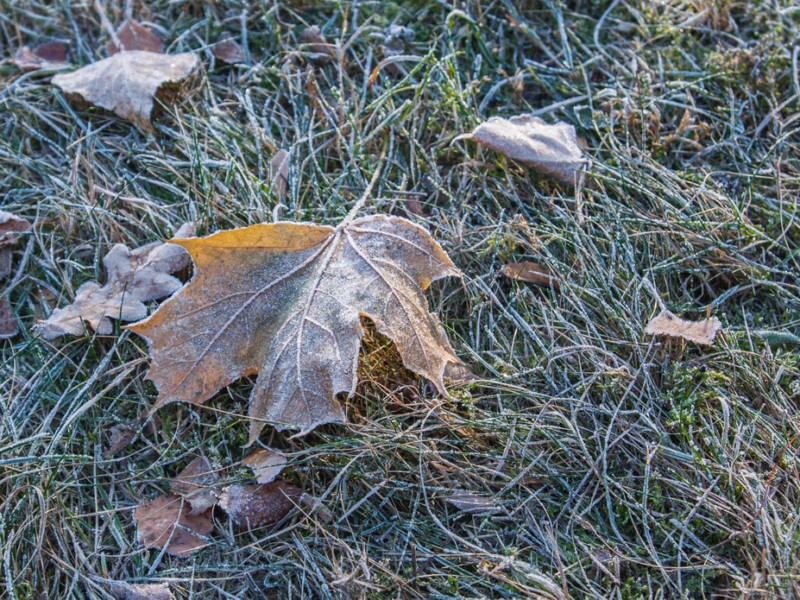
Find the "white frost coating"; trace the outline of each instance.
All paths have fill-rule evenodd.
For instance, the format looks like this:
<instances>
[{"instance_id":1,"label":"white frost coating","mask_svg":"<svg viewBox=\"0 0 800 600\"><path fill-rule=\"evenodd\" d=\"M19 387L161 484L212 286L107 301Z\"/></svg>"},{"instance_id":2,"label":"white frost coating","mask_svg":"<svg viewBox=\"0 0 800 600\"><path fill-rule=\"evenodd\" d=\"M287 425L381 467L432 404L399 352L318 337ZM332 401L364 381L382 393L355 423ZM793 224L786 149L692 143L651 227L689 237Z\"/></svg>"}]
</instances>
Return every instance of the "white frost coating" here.
<instances>
[{"instance_id":1,"label":"white frost coating","mask_svg":"<svg viewBox=\"0 0 800 600\"><path fill-rule=\"evenodd\" d=\"M562 122L551 125L540 119L529 115L521 115L509 118L493 117L486 122L480 125L472 132L472 137L478 142L525 164L568 183L575 183L578 170L586 166L588 162L577 143L576 133L574 127Z\"/></svg>"},{"instance_id":2,"label":"white frost coating","mask_svg":"<svg viewBox=\"0 0 800 600\"><path fill-rule=\"evenodd\" d=\"M182 82L196 70L200 63L198 56L192 53L187 53L171 55L137 50L120 52L110 57L91 64L73 72L54 76L52 82L67 93L79 95L89 102L110 111L148 131L152 130L150 119L156 94L164 84Z\"/></svg>"}]
</instances>

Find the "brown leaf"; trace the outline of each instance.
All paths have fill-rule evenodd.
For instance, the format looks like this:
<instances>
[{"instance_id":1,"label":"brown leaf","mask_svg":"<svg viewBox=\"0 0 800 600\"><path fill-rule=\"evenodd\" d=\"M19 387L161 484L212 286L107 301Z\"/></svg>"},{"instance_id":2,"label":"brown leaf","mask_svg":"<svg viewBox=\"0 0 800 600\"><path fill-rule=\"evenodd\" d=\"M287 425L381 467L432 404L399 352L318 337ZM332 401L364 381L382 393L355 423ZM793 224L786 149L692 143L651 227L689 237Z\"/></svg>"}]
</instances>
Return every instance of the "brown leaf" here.
<instances>
[{"instance_id":1,"label":"brown leaf","mask_svg":"<svg viewBox=\"0 0 800 600\"><path fill-rule=\"evenodd\" d=\"M175 600L175 597L172 593L168 585L164 583L160 584L130 584L126 582L118 581L109 581L109 590L111 594L122 600Z\"/></svg>"},{"instance_id":2,"label":"brown leaf","mask_svg":"<svg viewBox=\"0 0 800 600\"><path fill-rule=\"evenodd\" d=\"M302 31L300 36L301 44L305 56L312 62L318 65L323 65L335 60L336 55L332 47L321 33L320 28L315 25L306 28Z\"/></svg>"},{"instance_id":3,"label":"brown leaf","mask_svg":"<svg viewBox=\"0 0 800 600\"><path fill-rule=\"evenodd\" d=\"M17 244L18 240L16 233L22 233L28 231L32 226L29 222L13 214L0 210L0 281L10 276L12 269L12 254L11 247ZM18 334L18 326L11 307L7 290L0 294L0 339L8 339Z\"/></svg>"},{"instance_id":4,"label":"brown leaf","mask_svg":"<svg viewBox=\"0 0 800 600\"><path fill-rule=\"evenodd\" d=\"M339 393L354 394L357 362L362 332L360 316L371 318L378 331L395 342L405 367L429 379L445 394L443 375L446 365L459 362L437 317L429 312L423 292L433 280L460 273L427 231L402 218L377 215L344 222L336 228L289 222L259 225L217 233L208 237L171 241L188 249L195 263L194 280L145 321L128 327L148 339L153 364L148 375L159 390L158 407L177 400L201 404L223 387L244 376L260 373L250 399L250 443L256 439L267 420L280 429L291 427L307 431L323 423L342 422L346 418L335 397Z\"/></svg>"},{"instance_id":5,"label":"brown leaf","mask_svg":"<svg viewBox=\"0 0 800 600\"><path fill-rule=\"evenodd\" d=\"M277 522L287 515L291 509L296 506L295 501L301 494L301 490L283 481L279 480L263 485L233 485L223 489L219 504L229 515L233 523L240 529L247 531Z\"/></svg>"},{"instance_id":6,"label":"brown leaf","mask_svg":"<svg viewBox=\"0 0 800 600\"><path fill-rule=\"evenodd\" d=\"M32 50L28 46L24 46L18 49L12 61L18 68L24 72L28 72L45 69L49 70L62 69L69 66L66 60L67 49L65 45L59 42L48 42L38 46Z\"/></svg>"},{"instance_id":7,"label":"brown leaf","mask_svg":"<svg viewBox=\"0 0 800 600\"><path fill-rule=\"evenodd\" d=\"M144 51L124 51L72 72L54 76L52 82L68 94L75 94L87 101L109 111L147 131L153 131L151 120L155 98L173 84L179 84L188 78L200 64L199 58L193 53L167 55Z\"/></svg>"},{"instance_id":8,"label":"brown leaf","mask_svg":"<svg viewBox=\"0 0 800 600\"><path fill-rule=\"evenodd\" d=\"M213 46L212 51L216 59L228 64L244 63L246 59L244 51L241 45L235 41L229 33L225 32L220 37L217 43Z\"/></svg>"},{"instance_id":9,"label":"brown leaf","mask_svg":"<svg viewBox=\"0 0 800 600\"><path fill-rule=\"evenodd\" d=\"M116 425L109 428L110 438L109 448L106 455L110 457L114 457L120 453L131 443L135 435L135 431L124 425Z\"/></svg>"},{"instance_id":10,"label":"brown leaf","mask_svg":"<svg viewBox=\"0 0 800 600\"><path fill-rule=\"evenodd\" d=\"M262 484L272 482L281 472L287 462L286 458L282 453L272 449L258 449L247 456L242 462L254 472L257 482Z\"/></svg>"},{"instance_id":11,"label":"brown leaf","mask_svg":"<svg viewBox=\"0 0 800 600\"><path fill-rule=\"evenodd\" d=\"M511 158L568 183L575 183L579 170L587 165L587 160L583 158L581 150L577 144L575 130L573 126L561 122L551 125L538 118L526 114L509 118L493 117L476 128L471 135L478 142Z\"/></svg>"},{"instance_id":12,"label":"brown leaf","mask_svg":"<svg viewBox=\"0 0 800 600\"><path fill-rule=\"evenodd\" d=\"M271 162L271 186L277 196L280 197L284 196L288 190L290 161L290 155L286 150L280 149L273 155Z\"/></svg>"},{"instance_id":13,"label":"brown leaf","mask_svg":"<svg viewBox=\"0 0 800 600\"><path fill-rule=\"evenodd\" d=\"M161 53L163 50L163 44L161 38L156 35L133 19L128 19L116 30L116 35L117 39L121 45L121 49L112 39L107 45L107 49L109 56L115 55L121 51L144 51L156 53Z\"/></svg>"},{"instance_id":14,"label":"brown leaf","mask_svg":"<svg viewBox=\"0 0 800 600\"><path fill-rule=\"evenodd\" d=\"M560 289L560 283L547 269L536 263L528 261L517 263L509 263L503 266L501 270L502 274L510 278L536 284L542 286L551 287L557 291Z\"/></svg>"},{"instance_id":15,"label":"brown leaf","mask_svg":"<svg viewBox=\"0 0 800 600\"><path fill-rule=\"evenodd\" d=\"M66 307L54 310L48 319L37 324L34 328L44 339L52 339L64 335L82 335L84 331L83 321L87 321L94 331L102 335L113 333L112 319L131 321L142 319L147 315L147 307L145 303L170 295L183 285L181 281L169 274L185 268L190 262L187 252L177 245L155 242L131 251L122 244L115 245L104 258L103 262L107 272L107 283L102 287L94 282L86 282L78 288L74 302ZM187 223L178 230L177 234L190 235L194 232L194 223Z\"/></svg>"},{"instance_id":16,"label":"brown leaf","mask_svg":"<svg viewBox=\"0 0 800 600\"><path fill-rule=\"evenodd\" d=\"M218 475L205 457L199 456L189 463L170 483L170 491L184 497L191 505L191 514L201 513L217 504L218 499L213 487L218 480Z\"/></svg>"},{"instance_id":17,"label":"brown leaf","mask_svg":"<svg viewBox=\"0 0 800 600\"><path fill-rule=\"evenodd\" d=\"M139 541L147 548L163 548L170 554L178 556L191 554L208 544L203 538L213 530L212 508L198 514L193 514L188 510L189 506L179 495L163 495L140 503L133 514L137 524Z\"/></svg>"},{"instance_id":18,"label":"brown leaf","mask_svg":"<svg viewBox=\"0 0 800 600\"><path fill-rule=\"evenodd\" d=\"M718 318L711 317L701 321L695 321L685 320L667 310L663 310L646 325L645 333L651 335L659 335L677 337L703 345L712 345L715 337L722 326Z\"/></svg>"}]
</instances>

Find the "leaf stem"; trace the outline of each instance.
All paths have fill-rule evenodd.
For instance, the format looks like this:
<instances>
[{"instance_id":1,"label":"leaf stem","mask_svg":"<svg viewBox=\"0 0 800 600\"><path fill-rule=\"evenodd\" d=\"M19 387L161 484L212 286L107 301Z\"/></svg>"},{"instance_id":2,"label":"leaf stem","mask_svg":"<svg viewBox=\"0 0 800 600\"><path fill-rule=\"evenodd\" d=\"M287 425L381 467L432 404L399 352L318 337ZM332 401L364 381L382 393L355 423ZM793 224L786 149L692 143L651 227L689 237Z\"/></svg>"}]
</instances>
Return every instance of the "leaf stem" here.
<instances>
[{"instance_id":1,"label":"leaf stem","mask_svg":"<svg viewBox=\"0 0 800 600\"><path fill-rule=\"evenodd\" d=\"M335 228L338 230L342 229L351 223L355 218L357 214L369 198L382 170L386 156L386 146L385 144L378 162L378 166L373 175L366 189L360 198L351 209L347 215L340 224Z\"/></svg>"}]
</instances>

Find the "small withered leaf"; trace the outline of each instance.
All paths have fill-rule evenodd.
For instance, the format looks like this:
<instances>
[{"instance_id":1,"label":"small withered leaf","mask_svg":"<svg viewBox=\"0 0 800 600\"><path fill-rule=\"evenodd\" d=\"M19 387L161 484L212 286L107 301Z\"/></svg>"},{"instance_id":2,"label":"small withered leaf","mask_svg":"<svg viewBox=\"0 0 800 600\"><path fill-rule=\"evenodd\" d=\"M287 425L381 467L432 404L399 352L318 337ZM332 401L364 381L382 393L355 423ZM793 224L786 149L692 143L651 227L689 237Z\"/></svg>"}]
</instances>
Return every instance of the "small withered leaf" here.
<instances>
[{"instance_id":1,"label":"small withered leaf","mask_svg":"<svg viewBox=\"0 0 800 600\"><path fill-rule=\"evenodd\" d=\"M217 504L218 498L213 486L219 479L217 473L205 457L198 456L187 465L170 483L170 491L184 497L191 506L191 514L196 514L204 511Z\"/></svg>"},{"instance_id":2,"label":"small withered leaf","mask_svg":"<svg viewBox=\"0 0 800 600\"><path fill-rule=\"evenodd\" d=\"M107 51L110 57L122 51L144 51L156 53L161 53L163 50L163 43L160 37L153 33L133 19L128 19L115 31L117 39L121 45L119 48L113 39L107 45Z\"/></svg>"},{"instance_id":3,"label":"small withered leaf","mask_svg":"<svg viewBox=\"0 0 800 600\"><path fill-rule=\"evenodd\" d=\"M111 457L117 456L119 454L129 445L135 436L135 431L129 427L125 425L118 424L113 426L109 429L110 439L108 452L106 452L106 456Z\"/></svg>"},{"instance_id":4,"label":"small withered leaf","mask_svg":"<svg viewBox=\"0 0 800 600\"><path fill-rule=\"evenodd\" d=\"M164 548L167 553L178 556L189 555L208 544L204 538L213 530L212 509L196 514L190 512L188 502L179 496L170 494L143 501L137 507L134 513L134 518L137 524L139 541L146 547L155 548Z\"/></svg>"},{"instance_id":5,"label":"small withered leaf","mask_svg":"<svg viewBox=\"0 0 800 600\"><path fill-rule=\"evenodd\" d=\"M318 65L323 65L332 61L336 58L332 47L321 33L320 28L315 25L305 28L300 34L301 48L308 59Z\"/></svg>"},{"instance_id":6,"label":"small withered leaf","mask_svg":"<svg viewBox=\"0 0 800 600\"><path fill-rule=\"evenodd\" d=\"M241 530L248 531L279 521L291 511L302 492L299 488L288 484L281 479L267 484L257 485L232 485L223 489L219 504L228 514L235 525Z\"/></svg>"},{"instance_id":7,"label":"small withered leaf","mask_svg":"<svg viewBox=\"0 0 800 600\"><path fill-rule=\"evenodd\" d=\"M28 221L8 212L0 211L0 281L10 276L12 269L12 247L17 244L19 237L15 234L27 232L32 226ZM0 295L0 339L6 339L15 336L18 332L18 325L11 307L8 291L4 290Z\"/></svg>"},{"instance_id":8,"label":"small withered leaf","mask_svg":"<svg viewBox=\"0 0 800 600\"><path fill-rule=\"evenodd\" d=\"M508 263L501 268L501 273L507 277L518 280L536 284L542 286L551 287L557 291L560 289L560 283L546 268L534 262L526 261L515 263Z\"/></svg>"},{"instance_id":9,"label":"small withered leaf","mask_svg":"<svg viewBox=\"0 0 800 600\"><path fill-rule=\"evenodd\" d=\"M263 484L272 482L281 472L287 462L286 458L282 453L272 449L258 449L245 457L242 463L253 471L256 478L257 482Z\"/></svg>"},{"instance_id":10,"label":"small withered leaf","mask_svg":"<svg viewBox=\"0 0 800 600\"><path fill-rule=\"evenodd\" d=\"M52 41L42 44L36 47L32 50L27 46L23 46L16 51L13 62L22 72L30 72L40 70L53 70L62 69L68 67L67 58L67 49L65 45L59 42Z\"/></svg>"},{"instance_id":11,"label":"small withered leaf","mask_svg":"<svg viewBox=\"0 0 800 600\"><path fill-rule=\"evenodd\" d=\"M244 51L241 45L233 39L229 33L225 32L220 37L217 43L213 46L212 51L216 59L227 64L235 64L245 62L246 58Z\"/></svg>"},{"instance_id":12,"label":"small withered leaf","mask_svg":"<svg viewBox=\"0 0 800 600\"><path fill-rule=\"evenodd\" d=\"M153 132L153 127L151 120L155 99L169 84L178 84L186 80L198 67L200 63L198 56L192 53L169 55L146 51L123 51L70 73L53 76L52 83L68 94L74 94L95 105L113 112L120 117L133 123L143 130Z\"/></svg>"},{"instance_id":13,"label":"small withered leaf","mask_svg":"<svg viewBox=\"0 0 800 600\"><path fill-rule=\"evenodd\" d=\"M271 170L271 185L272 189L279 198L285 195L288 190L289 181L290 153L283 149L279 149L273 156L270 162Z\"/></svg>"},{"instance_id":14,"label":"small withered leaf","mask_svg":"<svg viewBox=\"0 0 800 600\"><path fill-rule=\"evenodd\" d=\"M74 302L66 307L55 309L49 318L37 324L33 329L48 340L64 335L83 335L85 320L97 334L106 335L113 333L112 319L131 321L142 319L147 315L146 303L170 295L183 285L181 281L170 274L185 268L190 262L188 253L179 246L155 241L132 251L122 244L115 245L102 260L107 272L107 283L102 286L94 282L86 282L78 288ZM187 223L178 230L178 234L191 235L194 231L194 223Z\"/></svg>"},{"instance_id":15,"label":"small withered leaf","mask_svg":"<svg viewBox=\"0 0 800 600\"><path fill-rule=\"evenodd\" d=\"M551 125L538 118L528 115L521 115L507 119L499 117L493 117L476 128L471 135L477 142L535 169L569 183L576 183L579 170L585 167L588 163L577 143L575 130L573 126L561 122Z\"/></svg>"},{"instance_id":16,"label":"small withered leaf","mask_svg":"<svg viewBox=\"0 0 800 600\"><path fill-rule=\"evenodd\" d=\"M175 600L175 597L166 583L156 584L132 584L120 581L110 581L108 584L110 593L120 600Z\"/></svg>"},{"instance_id":17,"label":"small withered leaf","mask_svg":"<svg viewBox=\"0 0 800 600\"><path fill-rule=\"evenodd\" d=\"M405 367L431 380L442 394L446 394L443 378L446 365L459 362L436 315L430 312L423 292L433 280L460 273L428 231L404 219L377 215L346 222L336 228L289 222L263 224L217 233L207 237L171 241L187 249L195 262L195 278L146 320L128 327L148 340L152 362L148 376L159 390L157 406L180 400L200 405L225 386L242 377L259 373L250 398L250 443L254 442L267 421L279 429L298 428L308 431L321 424L344 421L345 416L335 396L339 393L354 394L362 333L361 316L371 319L379 332L395 342Z\"/></svg>"},{"instance_id":18,"label":"small withered leaf","mask_svg":"<svg viewBox=\"0 0 800 600\"><path fill-rule=\"evenodd\" d=\"M699 321L685 320L667 310L663 310L646 325L645 333L651 335L658 335L681 338L702 345L712 345L715 337L722 327L720 320L716 317L712 317Z\"/></svg>"}]
</instances>

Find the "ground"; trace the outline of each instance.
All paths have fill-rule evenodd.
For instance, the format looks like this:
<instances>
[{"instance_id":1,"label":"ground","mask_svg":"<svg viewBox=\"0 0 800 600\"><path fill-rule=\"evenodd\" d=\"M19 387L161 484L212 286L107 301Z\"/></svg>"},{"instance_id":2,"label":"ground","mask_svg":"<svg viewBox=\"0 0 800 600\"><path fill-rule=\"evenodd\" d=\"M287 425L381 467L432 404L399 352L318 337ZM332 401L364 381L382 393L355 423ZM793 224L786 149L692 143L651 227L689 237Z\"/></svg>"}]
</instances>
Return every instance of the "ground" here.
<instances>
[{"instance_id":1,"label":"ground","mask_svg":"<svg viewBox=\"0 0 800 600\"><path fill-rule=\"evenodd\" d=\"M61 95L42 74L22 74L7 60L21 44L64 41L76 66L103 58L109 37L95 2L1 1L0 23L0 204L36 224L15 252L11 305L23 332L0 344L0 546L3 592L9 598L109 598L104 579L167 583L179 598L307 597L312 598L567 598L791 597L800 595L800 378L800 264L798 116L798 8L789 0L361 2L109 2L102 11L115 27L129 14L164 36L167 52L199 52L205 70L157 120L153 134ZM30 331L33 324L72 299L80 283L105 278L101 259L114 243L137 245L169 237L185 220L196 220L201 234L276 219L335 225L357 201L384 153L386 165L364 214L402 215L428 228L461 270L464 278L434 283L427 299L478 380L441 398L431 384L404 370L391 343L367 329L355 397L344 399L348 425L326 425L301 438L265 430L260 439L290 456L284 478L321 502L322 508L302 506L275 525L241 534L220 514L208 547L192 557L176 558L139 545L131 513L139 501L166 491L169 479L198 454L206 455L232 481L250 477L238 464L247 451L247 399L253 380L237 382L202 408L173 404L158 411L155 428L139 419L155 399L144 341L127 331L44 342ZM490 116L530 113L574 125L591 163L579 189L538 174L468 140L452 141ZM687 318L717 316L725 329L712 348L649 337L643 330L662 305ZM504 263L534 260L557 275L559 286L537 286L499 276ZM342 59L317 65L299 47L301 30L316 24ZM210 48L227 31L246 48L247 64L228 66L215 62ZM287 195L270 185L269 159L280 148L291 151L292 168ZM132 443L113 457L108 451L113 426L134 427ZM414 29L414 39L394 46L385 31L392 23ZM481 497L482 510L468 511L447 500L458 493ZM408 58L375 67L393 50Z\"/></svg>"}]
</instances>

